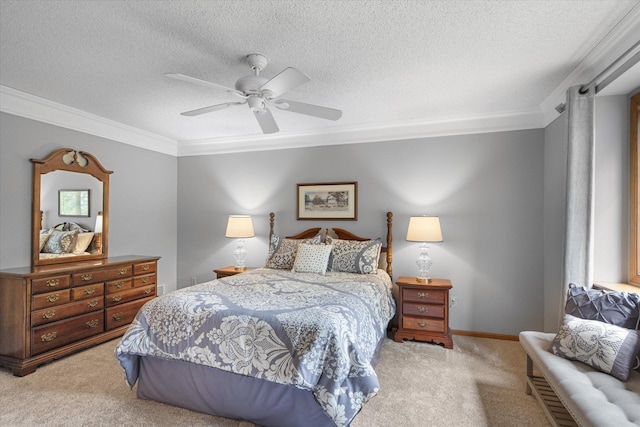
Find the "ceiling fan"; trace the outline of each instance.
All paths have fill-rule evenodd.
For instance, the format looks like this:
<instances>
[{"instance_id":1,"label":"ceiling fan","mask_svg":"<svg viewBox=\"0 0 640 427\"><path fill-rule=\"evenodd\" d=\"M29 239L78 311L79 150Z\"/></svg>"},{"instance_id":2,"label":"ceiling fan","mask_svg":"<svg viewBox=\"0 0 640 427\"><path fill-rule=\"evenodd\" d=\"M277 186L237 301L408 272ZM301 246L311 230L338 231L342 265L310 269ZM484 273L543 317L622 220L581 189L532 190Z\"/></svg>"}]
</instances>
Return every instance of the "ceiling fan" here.
<instances>
[{"instance_id":1,"label":"ceiling fan","mask_svg":"<svg viewBox=\"0 0 640 427\"><path fill-rule=\"evenodd\" d=\"M270 80L258 74L266 67L268 61L265 56L258 54L251 54L246 56L248 63L253 71L252 75L242 77L236 81L234 89L181 74L168 73L164 75L169 78L224 90L243 99L242 101L223 103L180 113L185 116L195 116L224 109L233 106L247 104L254 114L264 134L277 133L279 129L268 106L274 106L279 109L330 120L338 120L342 114L340 110L289 100L281 99L277 97L311 80L305 74L292 67L286 68Z\"/></svg>"}]
</instances>

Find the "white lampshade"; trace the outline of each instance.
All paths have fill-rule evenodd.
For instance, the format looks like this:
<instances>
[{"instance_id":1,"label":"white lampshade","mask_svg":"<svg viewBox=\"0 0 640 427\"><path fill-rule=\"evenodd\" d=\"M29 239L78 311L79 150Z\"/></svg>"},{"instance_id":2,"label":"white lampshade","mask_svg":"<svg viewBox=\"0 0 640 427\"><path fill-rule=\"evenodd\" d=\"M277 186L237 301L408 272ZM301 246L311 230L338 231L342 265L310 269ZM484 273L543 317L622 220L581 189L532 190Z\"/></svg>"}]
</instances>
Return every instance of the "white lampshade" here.
<instances>
[{"instance_id":1,"label":"white lampshade","mask_svg":"<svg viewBox=\"0 0 640 427\"><path fill-rule=\"evenodd\" d=\"M443 240L439 217L435 216L416 216L410 218L406 239L407 241L424 242L442 242Z\"/></svg>"},{"instance_id":2,"label":"white lampshade","mask_svg":"<svg viewBox=\"0 0 640 427\"><path fill-rule=\"evenodd\" d=\"M251 216L247 215L230 215L228 219L227 227L225 237L230 238L249 238L255 236Z\"/></svg>"},{"instance_id":3,"label":"white lampshade","mask_svg":"<svg viewBox=\"0 0 640 427\"><path fill-rule=\"evenodd\" d=\"M96 222L94 232L97 233L102 233L103 227L103 214L101 210L96 217Z\"/></svg>"}]
</instances>

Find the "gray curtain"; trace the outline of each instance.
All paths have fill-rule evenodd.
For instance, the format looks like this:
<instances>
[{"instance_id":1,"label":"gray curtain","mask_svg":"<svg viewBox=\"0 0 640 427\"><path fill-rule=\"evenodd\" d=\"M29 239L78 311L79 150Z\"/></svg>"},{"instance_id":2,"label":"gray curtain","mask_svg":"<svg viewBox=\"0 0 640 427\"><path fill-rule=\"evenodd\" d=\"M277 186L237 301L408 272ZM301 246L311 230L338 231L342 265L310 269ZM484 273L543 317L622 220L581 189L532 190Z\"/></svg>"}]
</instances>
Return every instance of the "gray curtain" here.
<instances>
[{"instance_id":1,"label":"gray curtain","mask_svg":"<svg viewBox=\"0 0 640 427\"><path fill-rule=\"evenodd\" d=\"M591 288L593 281L594 177L594 159L595 155L594 134L594 104L595 86L587 87L588 91L580 94L581 86L570 87L567 93L568 135L567 177L567 197L565 223L565 240L563 286L562 294L565 299L569 282ZM562 308L564 310L564 298Z\"/></svg>"}]
</instances>

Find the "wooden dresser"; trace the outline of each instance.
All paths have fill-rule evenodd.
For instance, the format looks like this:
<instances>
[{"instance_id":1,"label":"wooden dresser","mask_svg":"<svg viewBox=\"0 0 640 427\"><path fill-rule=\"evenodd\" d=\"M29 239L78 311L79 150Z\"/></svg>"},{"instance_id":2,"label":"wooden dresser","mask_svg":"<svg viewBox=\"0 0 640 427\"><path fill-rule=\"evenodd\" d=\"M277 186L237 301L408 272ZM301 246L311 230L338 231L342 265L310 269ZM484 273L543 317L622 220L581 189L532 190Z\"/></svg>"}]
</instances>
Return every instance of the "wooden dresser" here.
<instances>
[{"instance_id":1,"label":"wooden dresser","mask_svg":"<svg viewBox=\"0 0 640 427\"><path fill-rule=\"evenodd\" d=\"M453 287L448 279L433 279L428 283L419 283L415 277L400 277L396 282L399 288L399 320L398 329L395 333L394 340L401 343L403 339L414 339L441 344L446 348L453 349L453 342L449 326L449 290Z\"/></svg>"},{"instance_id":2,"label":"wooden dresser","mask_svg":"<svg viewBox=\"0 0 640 427\"><path fill-rule=\"evenodd\" d=\"M156 296L158 257L136 256L122 256L96 260L57 265L0 270L0 365L10 368L16 376L23 376L34 372L39 365L123 335L142 305Z\"/></svg>"}]
</instances>

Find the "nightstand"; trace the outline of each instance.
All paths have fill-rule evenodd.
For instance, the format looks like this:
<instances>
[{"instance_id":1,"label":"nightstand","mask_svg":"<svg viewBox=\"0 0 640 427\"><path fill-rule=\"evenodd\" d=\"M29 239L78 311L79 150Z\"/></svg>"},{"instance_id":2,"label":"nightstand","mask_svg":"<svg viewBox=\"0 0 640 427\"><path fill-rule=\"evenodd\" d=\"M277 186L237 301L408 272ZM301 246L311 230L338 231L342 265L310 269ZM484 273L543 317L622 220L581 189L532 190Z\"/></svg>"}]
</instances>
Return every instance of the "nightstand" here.
<instances>
[{"instance_id":1,"label":"nightstand","mask_svg":"<svg viewBox=\"0 0 640 427\"><path fill-rule=\"evenodd\" d=\"M453 287L448 279L432 279L427 283L419 283L415 277L398 277L397 283L399 290L399 317L398 328L393 339L397 342L402 342L405 338L442 344L446 348L453 349L453 342L449 326L449 290Z\"/></svg>"},{"instance_id":2,"label":"nightstand","mask_svg":"<svg viewBox=\"0 0 640 427\"><path fill-rule=\"evenodd\" d=\"M233 275L248 271L250 269L247 267L243 268L245 269L239 270L237 269L233 266L226 266L219 269L214 269L213 272L216 273L216 278L219 279L224 277L233 276Z\"/></svg>"}]
</instances>

